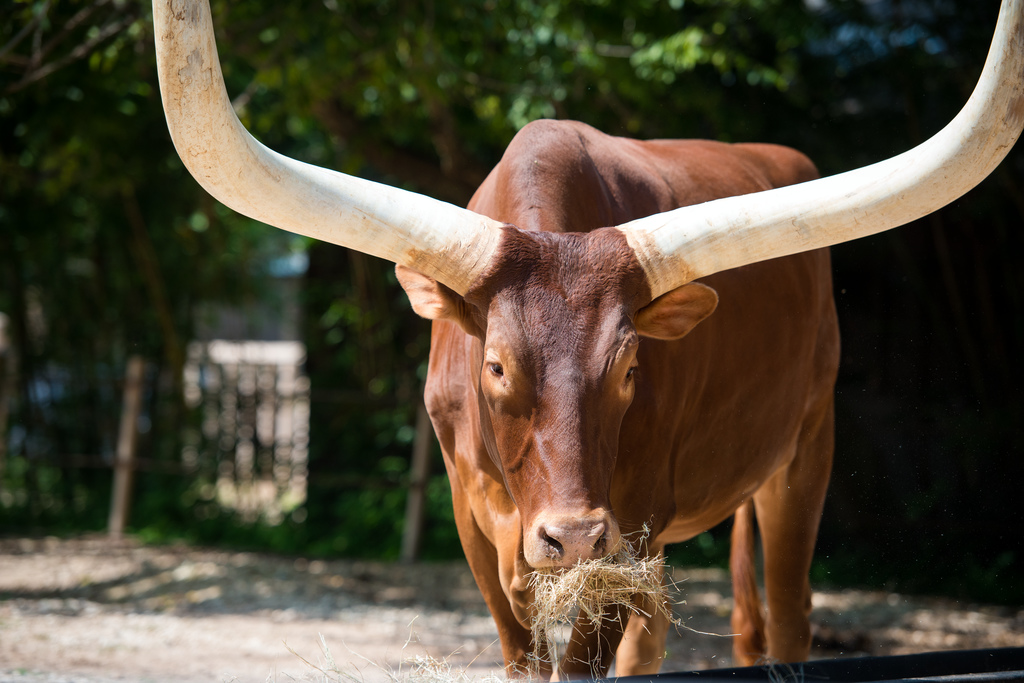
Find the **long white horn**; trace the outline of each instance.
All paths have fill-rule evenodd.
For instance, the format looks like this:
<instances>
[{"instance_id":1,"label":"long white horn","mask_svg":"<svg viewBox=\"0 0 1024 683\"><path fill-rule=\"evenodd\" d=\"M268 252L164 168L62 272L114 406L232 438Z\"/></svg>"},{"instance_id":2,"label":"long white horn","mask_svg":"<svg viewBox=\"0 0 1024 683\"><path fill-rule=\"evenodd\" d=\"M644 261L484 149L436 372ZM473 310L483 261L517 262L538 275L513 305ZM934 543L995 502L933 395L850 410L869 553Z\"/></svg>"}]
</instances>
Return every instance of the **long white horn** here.
<instances>
[{"instance_id":1,"label":"long white horn","mask_svg":"<svg viewBox=\"0 0 1024 683\"><path fill-rule=\"evenodd\" d=\"M988 57L976 89L959 115L935 136L906 153L863 168L793 186L719 200L650 216L620 226L644 267L655 297L696 278L750 263L844 242L897 227L934 211L960 197L986 177L997 166L1017 140L1024 124L1024 0L1004 0Z\"/></svg>"},{"instance_id":2,"label":"long white horn","mask_svg":"<svg viewBox=\"0 0 1024 683\"><path fill-rule=\"evenodd\" d=\"M476 213L428 197L299 162L273 152L254 139L239 122L227 96L216 48L210 8L207 0L153 0L158 75L167 122L175 147L189 171L210 194L234 210L271 225L400 263L435 278L463 295L488 262L499 241L501 224Z\"/></svg>"}]
</instances>

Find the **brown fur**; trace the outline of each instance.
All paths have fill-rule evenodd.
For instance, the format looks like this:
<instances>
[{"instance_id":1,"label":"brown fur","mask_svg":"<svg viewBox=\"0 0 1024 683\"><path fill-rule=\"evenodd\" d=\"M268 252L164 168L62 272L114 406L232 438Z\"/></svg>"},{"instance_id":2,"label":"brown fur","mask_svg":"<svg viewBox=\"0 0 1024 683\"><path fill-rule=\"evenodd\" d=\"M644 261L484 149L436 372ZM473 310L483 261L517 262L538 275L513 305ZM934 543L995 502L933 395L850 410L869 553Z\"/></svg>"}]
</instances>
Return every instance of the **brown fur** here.
<instances>
[{"instance_id":1,"label":"brown fur","mask_svg":"<svg viewBox=\"0 0 1024 683\"><path fill-rule=\"evenodd\" d=\"M832 458L832 394L838 359L838 338L827 250L811 252L720 273L652 300L645 276L621 232L605 227L681 206L808 180L817 175L811 162L795 151L771 145L732 145L703 141L637 141L606 136L580 123L539 121L523 129L471 201L470 208L508 224L496 259L464 297L405 267L397 271L417 311L435 319L425 400L445 456L460 537L468 560L496 622L509 671L524 671L530 651L531 596L525 578L534 565L559 566L600 554L621 536L651 526L646 551L653 554L718 524L752 497L761 531L769 618L764 628L768 656L780 660L803 660L810 646L808 572ZM618 649L618 675L657 671L668 625L631 619L623 639L622 623L577 630L567 648L561 670L569 676L605 673Z\"/></svg>"}]
</instances>

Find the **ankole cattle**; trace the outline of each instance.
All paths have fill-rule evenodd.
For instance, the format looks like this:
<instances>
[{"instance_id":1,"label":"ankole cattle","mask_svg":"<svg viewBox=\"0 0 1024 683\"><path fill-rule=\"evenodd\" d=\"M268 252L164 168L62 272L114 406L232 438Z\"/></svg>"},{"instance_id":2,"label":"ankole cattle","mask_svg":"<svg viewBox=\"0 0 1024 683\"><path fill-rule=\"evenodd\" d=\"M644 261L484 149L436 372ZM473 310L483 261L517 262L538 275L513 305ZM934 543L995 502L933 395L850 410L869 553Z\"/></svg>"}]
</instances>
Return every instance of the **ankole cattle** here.
<instances>
[{"instance_id":1,"label":"ankole cattle","mask_svg":"<svg viewBox=\"0 0 1024 683\"><path fill-rule=\"evenodd\" d=\"M284 158L255 141L238 122L224 89L207 0L154 0L160 90L172 139L189 172L218 200L258 221L391 260L416 313L434 321L426 400L450 478L458 528L468 561L497 624L509 672L525 670L531 650L531 595L526 578L533 569L565 567L610 553L629 534L651 529L639 551L654 556L734 515L733 547L735 655L740 662L805 659L810 648L808 573L832 459L832 412L839 343L827 247L905 224L951 202L983 179L1009 151L1023 126L1024 0L1004 2L987 64L972 98L954 121L919 147L877 164L820 180L811 161L793 150L771 145L615 138L576 122L538 121L521 130L466 208ZM576 629L558 667L562 676L603 674L615 658L618 675L657 672L669 623L664 617L636 615ZM760 609L752 563L754 514L762 539L767 617Z\"/></svg>"}]
</instances>

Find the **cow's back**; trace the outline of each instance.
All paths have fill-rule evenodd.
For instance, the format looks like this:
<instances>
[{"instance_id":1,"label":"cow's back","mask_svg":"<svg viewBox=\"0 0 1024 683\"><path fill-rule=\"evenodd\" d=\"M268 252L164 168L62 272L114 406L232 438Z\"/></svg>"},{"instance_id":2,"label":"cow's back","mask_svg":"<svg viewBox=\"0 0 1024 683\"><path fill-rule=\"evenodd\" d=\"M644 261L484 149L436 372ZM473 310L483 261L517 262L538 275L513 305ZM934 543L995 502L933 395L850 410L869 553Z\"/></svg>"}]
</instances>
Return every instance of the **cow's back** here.
<instances>
[{"instance_id":1,"label":"cow's back","mask_svg":"<svg viewBox=\"0 0 1024 683\"><path fill-rule=\"evenodd\" d=\"M610 136L579 122L542 120L529 124L512 140L503 157L470 200L469 208L495 219L510 223L522 229L561 232L587 232L597 228L618 225L643 216L726 197L760 191L817 178L815 166L803 155L787 147L765 144L730 144L704 140L661 140L641 141Z\"/></svg>"}]
</instances>

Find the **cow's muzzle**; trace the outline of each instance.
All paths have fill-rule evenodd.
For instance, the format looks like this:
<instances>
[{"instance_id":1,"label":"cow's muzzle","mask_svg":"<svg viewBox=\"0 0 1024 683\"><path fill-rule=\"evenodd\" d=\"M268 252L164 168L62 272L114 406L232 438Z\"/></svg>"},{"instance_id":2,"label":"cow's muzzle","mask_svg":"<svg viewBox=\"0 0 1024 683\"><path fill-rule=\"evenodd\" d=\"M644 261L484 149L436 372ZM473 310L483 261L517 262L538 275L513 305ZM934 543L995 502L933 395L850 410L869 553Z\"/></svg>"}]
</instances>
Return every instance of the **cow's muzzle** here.
<instances>
[{"instance_id":1,"label":"cow's muzzle","mask_svg":"<svg viewBox=\"0 0 1024 683\"><path fill-rule=\"evenodd\" d=\"M535 568L570 567L583 560L598 559L614 552L620 543L620 533L618 523L608 510L600 508L582 515L539 515L531 529L524 534L524 551L526 562Z\"/></svg>"}]
</instances>

